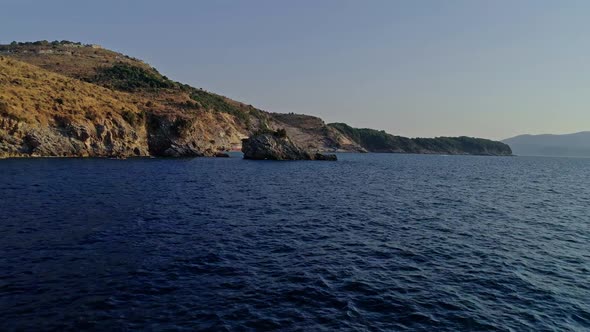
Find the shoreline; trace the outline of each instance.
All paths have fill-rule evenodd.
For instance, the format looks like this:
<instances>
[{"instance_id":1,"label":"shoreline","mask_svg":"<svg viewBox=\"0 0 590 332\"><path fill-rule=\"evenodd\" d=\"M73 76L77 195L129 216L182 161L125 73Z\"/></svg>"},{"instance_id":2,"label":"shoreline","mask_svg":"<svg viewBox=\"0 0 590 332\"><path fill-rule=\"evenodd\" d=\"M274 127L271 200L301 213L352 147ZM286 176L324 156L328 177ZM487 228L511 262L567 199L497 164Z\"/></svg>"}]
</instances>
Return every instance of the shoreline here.
<instances>
[{"instance_id":1,"label":"shoreline","mask_svg":"<svg viewBox=\"0 0 590 332\"><path fill-rule=\"evenodd\" d=\"M0 160L17 159L93 159L116 160L141 159L211 159L236 159L238 156L231 156L242 152L231 151L225 156L187 156L177 157L155 156L130 156L126 157L104 156L41 156L37 155L23 156L0 156ZM383 155L414 155L437 156L447 156L451 157L460 156L495 157L553 157L551 156L521 156L512 154L508 155L482 154L468 154L428 153L419 153L397 152L367 152L345 151L323 151L322 153L351 154L366 155L374 154ZM588 157L554 157L557 158L590 158ZM243 159L241 156L239 159Z\"/></svg>"}]
</instances>

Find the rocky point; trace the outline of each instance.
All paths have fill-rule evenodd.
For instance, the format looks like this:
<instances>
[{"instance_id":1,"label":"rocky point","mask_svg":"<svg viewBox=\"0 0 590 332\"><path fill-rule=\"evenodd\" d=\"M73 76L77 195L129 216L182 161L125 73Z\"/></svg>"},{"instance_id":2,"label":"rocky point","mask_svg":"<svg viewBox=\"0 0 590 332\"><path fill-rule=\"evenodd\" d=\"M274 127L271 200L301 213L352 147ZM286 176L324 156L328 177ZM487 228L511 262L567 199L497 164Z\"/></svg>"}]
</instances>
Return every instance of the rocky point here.
<instances>
[{"instance_id":1,"label":"rocky point","mask_svg":"<svg viewBox=\"0 0 590 332\"><path fill-rule=\"evenodd\" d=\"M265 160L323 160L334 161L338 159L335 154L329 154L313 153L301 148L289 139L286 135L285 131L280 129L274 132L270 132L257 133L249 138L242 140L242 151L244 154L244 159Z\"/></svg>"}]
</instances>

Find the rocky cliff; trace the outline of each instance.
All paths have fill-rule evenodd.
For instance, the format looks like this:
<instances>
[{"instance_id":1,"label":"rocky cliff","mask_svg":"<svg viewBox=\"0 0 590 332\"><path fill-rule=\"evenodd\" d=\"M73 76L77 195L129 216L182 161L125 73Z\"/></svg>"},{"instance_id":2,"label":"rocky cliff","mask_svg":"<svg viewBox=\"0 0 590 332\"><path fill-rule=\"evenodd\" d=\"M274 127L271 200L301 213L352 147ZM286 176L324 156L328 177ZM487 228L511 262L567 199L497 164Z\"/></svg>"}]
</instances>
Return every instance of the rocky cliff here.
<instances>
[{"instance_id":1,"label":"rocky cliff","mask_svg":"<svg viewBox=\"0 0 590 332\"><path fill-rule=\"evenodd\" d=\"M265 160L328 160L333 161L337 160L336 156L310 152L294 143L287 137L286 131L282 130L272 132L268 131L253 134L251 137L243 140L242 147L242 151L244 154L244 159Z\"/></svg>"},{"instance_id":2,"label":"rocky cliff","mask_svg":"<svg viewBox=\"0 0 590 332\"><path fill-rule=\"evenodd\" d=\"M50 42L37 42L0 45L0 54L3 58L0 73L4 79L0 83L0 108L5 114L0 114L0 156L167 156L171 157L216 155L221 151L240 149L242 139L259 130L284 128L294 135L292 140L305 147L313 144L313 150L331 150L335 148L329 139L325 139L322 132L314 132L278 121L272 114L222 96L170 80L155 69L140 60L109 50L67 41ZM80 136L75 131L79 129L85 132Z\"/></svg>"},{"instance_id":3,"label":"rocky cliff","mask_svg":"<svg viewBox=\"0 0 590 332\"><path fill-rule=\"evenodd\" d=\"M321 119L317 117L301 114L287 113L289 114L275 113L271 113L274 129L282 128L286 130L288 136L299 145L308 149L315 151L361 152L367 152L367 150L354 141L337 129L328 125Z\"/></svg>"},{"instance_id":4,"label":"rocky cliff","mask_svg":"<svg viewBox=\"0 0 590 332\"><path fill-rule=\"evenodd\" d=\"M425 139L412 140L392 135L376 138L370 129L357 129L341 124L327 124L319 118L307 115L270 113L210 92L171 80L140 60L109 50L67 41L16 43L0 46L0 157L19 156L102 156L106 157L153 156L179 157L188 156L214 156L223 151L241 149L243 139L263 130L284 129L292 142L313 153L326 151L488 154L509 154L509 148L494 146L487 141L463 138Z\"/></svg>"},{"instance_id":5,"label":"rocky cliff","mask_svg":"<svg viewBox=\"0 0 590 332\"><path fill-rule=\"evenodd\" d=\"M0 156L8 157L33 156L149 156L144 113L137 106L133 96L111 91L49 72L27 64L4 57L0 57Z\"/></svg>"},{"instance_id":6,"label":"rocky cliff","mask_svg":"<svg viewBox=\"0 0 590 332\"><path fill-rule=\"evenodd\" d=\"M249 132L273 122L267 114L250 106L198 89L169 80L145 63L112 51L66 42L47 43L35 42L0 46L0 156L103 156L116 157L139 156L168 156L172 157L214 155L221 151L240 148L242 139L248 136Z\"/></svg>"}]
</instances>

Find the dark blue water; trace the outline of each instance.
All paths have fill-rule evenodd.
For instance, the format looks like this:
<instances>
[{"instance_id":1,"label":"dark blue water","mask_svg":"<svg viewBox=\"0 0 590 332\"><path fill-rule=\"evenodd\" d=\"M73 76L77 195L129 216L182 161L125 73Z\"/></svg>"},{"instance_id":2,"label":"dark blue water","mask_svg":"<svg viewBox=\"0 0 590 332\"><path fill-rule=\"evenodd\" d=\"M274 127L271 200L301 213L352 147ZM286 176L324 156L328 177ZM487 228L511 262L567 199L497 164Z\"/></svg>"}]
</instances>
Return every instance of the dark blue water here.
<instances>
[{"instance_id":1,"label":"dark blue water","mask_svg":"<svg viewBox=\"0 0 590 332\"><path fill-rule=\"evenodd\" d=\"M590 329L590 159L580 159L346 154L337 162L261 162L232 159L148 159L126 160L66 159L0 160L0 330L299 330L303 331L334 330L417 330L586 331Z\"/></svg>"}]
</instances>

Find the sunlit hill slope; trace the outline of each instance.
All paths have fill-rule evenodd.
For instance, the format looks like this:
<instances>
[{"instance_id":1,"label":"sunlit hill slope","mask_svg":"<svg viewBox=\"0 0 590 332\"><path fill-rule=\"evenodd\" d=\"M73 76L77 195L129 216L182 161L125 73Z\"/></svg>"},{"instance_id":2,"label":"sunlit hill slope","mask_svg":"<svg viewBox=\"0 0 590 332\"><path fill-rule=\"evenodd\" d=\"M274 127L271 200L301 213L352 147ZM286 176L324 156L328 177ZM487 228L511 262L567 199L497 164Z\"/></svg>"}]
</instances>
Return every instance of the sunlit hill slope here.
<instances>
[{"instance_id":1,"label":"sunlit hill slope","mask_svg":"<svg viewBox=\"0 0 590 332\"><path fill-rule=\"evenodd\" d=\"M319 151L354 151L434 153L483 154L502 155L511 154L510 148L505 144L491 145L486 140L472 139L467 150L461 145L435 144L439 139L431 139L427 147L422 148L417 140L409 149L392 136L372 135L370 131L351 131L348 126L341 124L327 125L320 118L299 114L283 114L267 112L223 96L171 80L140 60L93 45L85 45L68 41L40 42L0 44L0 157L46 156L93 156L116 157L143 156L212 156L227 150L240 148L241 140L259 130L284 128L291 139L304 148ZM474 148L472 144L485 146Z\"/></svg>"}]
</instances>

